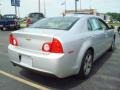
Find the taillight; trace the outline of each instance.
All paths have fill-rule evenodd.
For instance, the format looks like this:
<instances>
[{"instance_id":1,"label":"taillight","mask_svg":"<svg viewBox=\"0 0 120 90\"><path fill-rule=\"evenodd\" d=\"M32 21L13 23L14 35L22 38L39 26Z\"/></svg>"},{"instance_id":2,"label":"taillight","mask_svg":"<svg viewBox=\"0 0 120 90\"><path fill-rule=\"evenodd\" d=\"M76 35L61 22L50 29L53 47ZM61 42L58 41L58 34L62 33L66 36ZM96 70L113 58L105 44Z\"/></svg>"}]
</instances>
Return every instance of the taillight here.
<instances>
[{"instance_id":1,"label":"taillight","mask_svg":"<svg viewBox=\"0 0 120 90\"><path fill-rule=\"evenodd\" d=\"M10 34L9 39L9 43L12 44L13 40L13 36L14 35Z\"/></svg>"},{"instance_id":2,"label":"taillight","mask_svg":"<svg viewBox=\"0 0 120 90\"><path fill-rule=\"evenodd\" d=\"M51 48L51 43L45 43L42 48L43 51L46 52L50 52Z\"/></svg>"},{"instance_id":3,"label":"taillight","mask_svg":"<svg viewBox=\"0 0 120 90\"><path fill-rule=\"evenodd\" d=\"M27 24L32 24L32 21L29 17L27 20Z\"/></svg>"},{"instance_id":4,"label":"taillight","mask_svg":"<svg viewBox=\"0 0 120 90\"><path fill-rule=\"evenodd\" d=\"M43 44L42 50L45 52L58 53L63 53L63 48L61 43L58 39L54 38L52 42L50 42Z\"/></svg>"},{"instance_id":5,"label":"taillight","mask_svg":"<svg viewBox=\"0 0 120 90\"><path fill-rule=\"evenodd\" d=\"M14 23L17 24L17 19L14 19Z\"/></svg>"},{"instance_id":6,"label":"taillight","mask_svg":"<svg viewBox=\"0 0 120 90\"><path fill-rule=\"evenodd\" d=\"M18 43L16 38L12 36L14 35L10 34L9 39L9 43L15 46L18 46Z\"/></svg>"},{"instance_id":7,"label":"taillight","mask_svg":"<svg viewBox=\"0 0 120 90\"><path fill-rule=\"evenodd\" d=\"M56 53L63 53L63 48L60 41L54 38L51 45L51 52Z\"/></svg>"}]
</instances>

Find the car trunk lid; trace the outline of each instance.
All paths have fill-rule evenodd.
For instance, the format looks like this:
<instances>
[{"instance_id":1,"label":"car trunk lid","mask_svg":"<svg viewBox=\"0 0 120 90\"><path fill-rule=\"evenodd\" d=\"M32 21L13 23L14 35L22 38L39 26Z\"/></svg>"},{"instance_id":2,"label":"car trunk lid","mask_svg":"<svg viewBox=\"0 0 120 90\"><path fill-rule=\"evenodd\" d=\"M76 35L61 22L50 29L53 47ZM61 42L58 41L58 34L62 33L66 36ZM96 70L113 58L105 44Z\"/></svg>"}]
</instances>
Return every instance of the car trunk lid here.
<instances>
[{"instance_id":1,"label":"car trunk lid","mask_svg":"<svg viewBox=\"0 0 120 90\"><path fill-rule=\"evenodd\" d=\"M58 35L61 35L63 33L60 31L57 32L52 30L47 30L33 29L27 28L29 29L25 29L14 32L13 35L17 40L18 42L18 47L25 49L36 51L41 51L42 49L43 44L47 42L52 42L53 38Z\"/></svg>"}]
</instances>

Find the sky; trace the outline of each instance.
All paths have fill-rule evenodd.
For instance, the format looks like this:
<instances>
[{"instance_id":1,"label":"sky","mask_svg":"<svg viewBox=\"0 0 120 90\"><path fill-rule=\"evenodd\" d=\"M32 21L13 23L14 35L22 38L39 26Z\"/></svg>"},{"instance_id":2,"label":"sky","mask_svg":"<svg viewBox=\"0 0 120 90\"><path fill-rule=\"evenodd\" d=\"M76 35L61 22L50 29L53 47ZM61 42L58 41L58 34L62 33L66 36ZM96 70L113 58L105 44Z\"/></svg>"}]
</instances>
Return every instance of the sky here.
<instances>
[{"instance_id":1,"label":"sky","mask_svg":"<svg viewBox=\"0 0 120 90\"><path fill-rule=\"evenodd\" d=\"M97 11L101 13L112 12L116 12L120 13L120 0L81 0L82 9L88 9L90 8L97 9ZM45 3L46 9L46 16L49 17L53 16L57 16L61 15L65 8L64 4L61 3L64 3L65 0L45 0L46 4ZM20 17L24 17L28 15L29 13L34 12L38 12L38 0L19 0L21 1L20 5L21 3L18 14ZM11 0L0 0L0 12L2 15L7 14L13 14L15 13L15 9L14 6L11 6ZM74 1L76 0L66 0L66 9L74 9ZM44 0L40 0L41 2L41 12L45 13L44 12ZM78 9L80 9L80 2L78 2Z\"/></svg>"}]
</instances>

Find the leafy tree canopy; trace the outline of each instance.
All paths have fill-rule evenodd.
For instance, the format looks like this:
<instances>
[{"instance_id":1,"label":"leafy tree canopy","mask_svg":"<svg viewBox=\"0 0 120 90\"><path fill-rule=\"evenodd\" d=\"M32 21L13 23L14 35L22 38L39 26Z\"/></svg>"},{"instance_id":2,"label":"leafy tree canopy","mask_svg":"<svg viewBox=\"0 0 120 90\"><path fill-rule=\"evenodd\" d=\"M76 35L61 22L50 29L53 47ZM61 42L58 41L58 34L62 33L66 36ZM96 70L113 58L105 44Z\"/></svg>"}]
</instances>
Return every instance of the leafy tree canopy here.
<instances>
[{"instance_id":1,"label":"leafy tree canopy","mask_svg":"<svg viewBox=\"0 0 120 90\"><path fill-rule=\"evenodd\" d=\"M113 13L109 12L106 14L110 16L112 21L119 21L120 23L120 13Z\"/></svg>"}]
</instances>

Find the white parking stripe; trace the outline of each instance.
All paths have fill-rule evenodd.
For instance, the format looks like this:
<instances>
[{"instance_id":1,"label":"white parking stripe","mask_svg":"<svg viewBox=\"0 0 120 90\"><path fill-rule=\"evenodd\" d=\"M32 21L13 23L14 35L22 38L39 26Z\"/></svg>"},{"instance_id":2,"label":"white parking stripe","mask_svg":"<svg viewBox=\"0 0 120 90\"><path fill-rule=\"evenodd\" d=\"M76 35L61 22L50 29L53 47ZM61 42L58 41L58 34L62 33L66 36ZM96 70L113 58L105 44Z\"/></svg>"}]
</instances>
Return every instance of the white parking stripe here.
<instances>
[{"instance_id":1,"label":"white parking stripe","mask_svg":"<svg viewBox=\"0 0 120 90\"><path fill-rule=\"evenodd\" d=\"M36 84L27 80L20 78L11 74L5 72L1 70L0 69L0 74L1 74L8 77L18 81L25 84L33 87L40 90L51 90L38 84Z\"/></svg>"},{"instance_id":2,"label":"white parking stripe","mask_svg":"<svg viewBox=\"0 0 120 90\"><path fill-rule=\"evenodd\" d=\"M95 77L100 77L104 79L104 80L108 79L107 80L117 81L120 82L120 79L116 77L105 75L95 75Z\"/></svg>"}]
</instances>

